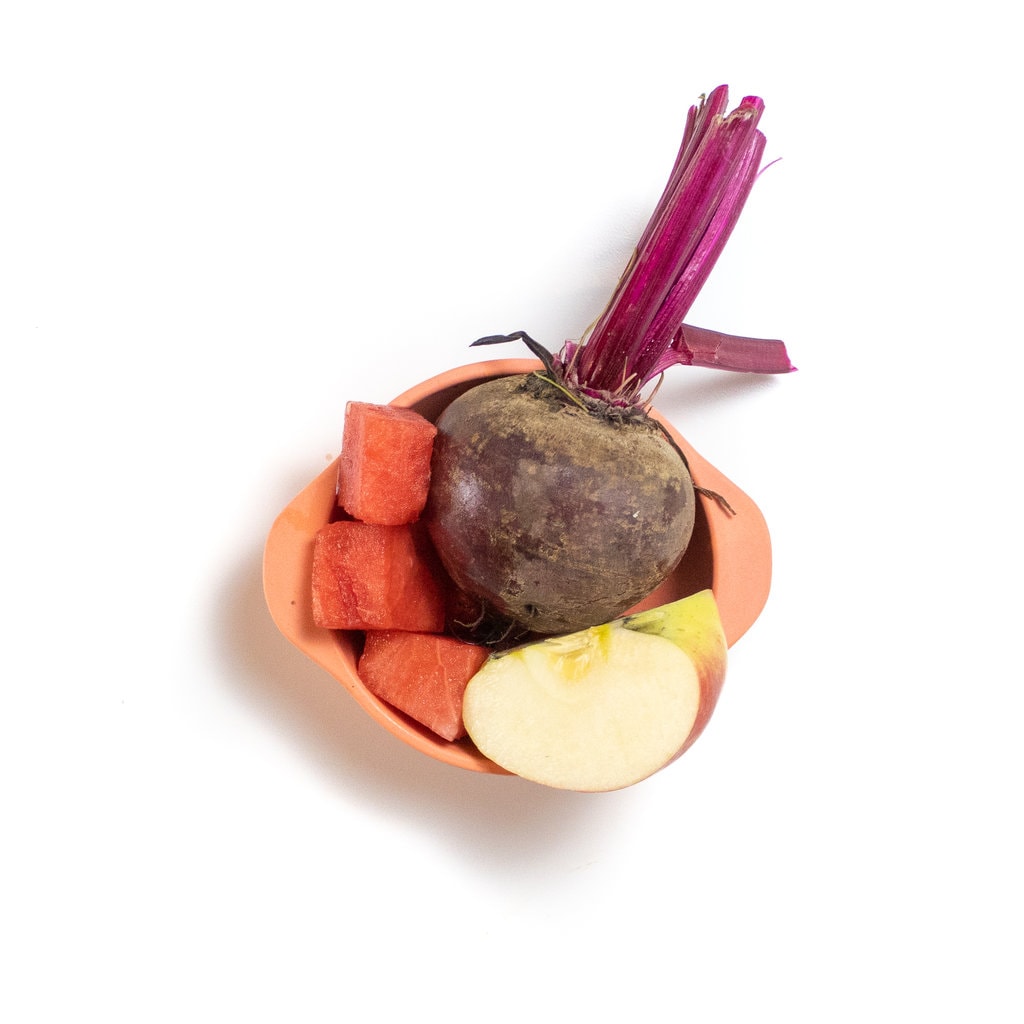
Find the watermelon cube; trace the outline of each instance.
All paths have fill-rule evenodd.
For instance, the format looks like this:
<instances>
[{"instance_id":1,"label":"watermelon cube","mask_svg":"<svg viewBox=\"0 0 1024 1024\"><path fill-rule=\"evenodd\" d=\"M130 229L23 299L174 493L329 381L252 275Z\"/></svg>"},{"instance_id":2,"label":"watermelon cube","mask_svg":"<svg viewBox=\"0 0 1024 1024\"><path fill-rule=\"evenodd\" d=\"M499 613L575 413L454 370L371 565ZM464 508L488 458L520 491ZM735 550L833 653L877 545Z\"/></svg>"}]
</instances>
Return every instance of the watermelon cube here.
<instances>
[{"instance_id":1,"label":"watermelon cube","mask_svg":"<svg viewBox=\"0 0 1024 1024\"><path fill-rule=\"evenodd\" d=\"M410 526L386 526L347 520L330 523L320 529L315 536L312 573L312 602L314 621L323 628L357 630L386 629L441 633L445 624L445 601L444 590L435 569Z\"/></svg>"},{"instance_id":2,"label":"watermelon cube","mask_svg":"<svg viewBox=\"0 0 1024 1024\"><path fill-rule=\"evenodd\" d=\"M365 522L387 525L402 525L417 521L426 503L430 478L430 463L436 426L413 410L361 402L349 402L346 407L338 481L338 503L350 516Z\"/></svg>"},{"instance_id":3,"label":"watermelon cube","mask_svg":"<svg viewBox=\"0 0 1024 1024\"><path fill-rule=\"evenodd\" d=\"M462 717L463 694L468 683L488 658L488 649L446 636L390 631L373 631L366 634L365 647L358 664L359 676L368 689L377 696L447 740L454 741L466 735Z\"/></svg>"}]
</instances>

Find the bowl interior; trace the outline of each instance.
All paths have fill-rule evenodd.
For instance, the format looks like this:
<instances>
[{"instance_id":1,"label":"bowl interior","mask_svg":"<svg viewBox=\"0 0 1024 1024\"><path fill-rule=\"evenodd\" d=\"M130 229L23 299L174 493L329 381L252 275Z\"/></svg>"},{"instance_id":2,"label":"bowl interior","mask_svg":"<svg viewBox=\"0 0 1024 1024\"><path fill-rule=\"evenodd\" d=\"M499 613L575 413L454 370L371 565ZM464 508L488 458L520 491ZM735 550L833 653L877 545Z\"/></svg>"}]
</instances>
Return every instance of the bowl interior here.
<instances>
[{"instance_id":1,"label":"bowl interior","mask_svg":"<svg viewBox=\"0 0 1024 1024\"><path fill-rule=\"evenodd\" d=\"M274 622L288 640L338 680L379 724L408 745L445 763L478 772L509 774L479 753L469 739L449 743L374 696L360 681L356 669L362 638L358 633L320 629L313 623L310 585L314 534L333 517L336 504L337 459L293 499L274 521L264 551L263 573L265 597ZM665 582L634 609L654 607L710 587L714 592L730 647L751 627L767 601L771 572L770 540L764 518L752 500L691 448L671 425L662 420L687 458L695 483L726 498L734 512L730 513L712 498L699 495L693 536L681 563ZM539 369L539 362L521 359L488 361L457 368L425 382L397 397L392 404L412 408L433 421L454 398L480 382L506 375Z\"/></svg>"}]
</instances>

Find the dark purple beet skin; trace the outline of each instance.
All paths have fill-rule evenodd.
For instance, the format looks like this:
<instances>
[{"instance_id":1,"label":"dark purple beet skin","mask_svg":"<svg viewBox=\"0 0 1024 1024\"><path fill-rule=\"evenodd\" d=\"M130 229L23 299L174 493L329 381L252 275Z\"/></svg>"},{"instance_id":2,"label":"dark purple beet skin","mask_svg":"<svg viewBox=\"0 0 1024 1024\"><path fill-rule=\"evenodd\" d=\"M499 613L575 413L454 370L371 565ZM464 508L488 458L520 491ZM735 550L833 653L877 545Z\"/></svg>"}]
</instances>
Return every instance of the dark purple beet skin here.
<instances>
[{"instance_id":1,"label":"dark purple beet skin","mask_svg":"<svg viewBox=\"0 0 1024 1024\"><path fill-rule=\"evenodd\" d=\"M492 630L495 622L507 624L513 632L566 633L612 620L651 592L679 562L692 534L695 506L693 484L682 456L653 421L641 415L609 416L582 407L543 377L534 374L497 379L477 386L451 404L438 420L425 522L443 565L463 595L476 600L478 612Z\"/></svg>"}]
</instances>

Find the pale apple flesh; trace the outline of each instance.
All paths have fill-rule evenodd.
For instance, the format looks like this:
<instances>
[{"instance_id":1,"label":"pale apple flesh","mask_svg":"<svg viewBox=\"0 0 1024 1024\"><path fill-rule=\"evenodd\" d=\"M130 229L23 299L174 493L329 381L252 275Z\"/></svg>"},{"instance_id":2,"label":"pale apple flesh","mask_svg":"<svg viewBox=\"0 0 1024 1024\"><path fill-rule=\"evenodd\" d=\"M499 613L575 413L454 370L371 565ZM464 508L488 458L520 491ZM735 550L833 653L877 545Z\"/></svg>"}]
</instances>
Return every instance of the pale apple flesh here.
<instances>
[{"instance_id":1,"label":"pale apple flesh","mask_svg":"<svg viewBox=\"0 0 1024 1024\"><path fill-rule=\"evenodd\" d=\"M526 645L491 657L469 683L463 701L463 719L470 737L483 754L513 774L552 787L583 791L610 791L631 785L659 771L689 746L706 724L724 681L727 656L725 638L712 592L707 590L680 600L579 632Z\"/></svg>"}]
</instances>

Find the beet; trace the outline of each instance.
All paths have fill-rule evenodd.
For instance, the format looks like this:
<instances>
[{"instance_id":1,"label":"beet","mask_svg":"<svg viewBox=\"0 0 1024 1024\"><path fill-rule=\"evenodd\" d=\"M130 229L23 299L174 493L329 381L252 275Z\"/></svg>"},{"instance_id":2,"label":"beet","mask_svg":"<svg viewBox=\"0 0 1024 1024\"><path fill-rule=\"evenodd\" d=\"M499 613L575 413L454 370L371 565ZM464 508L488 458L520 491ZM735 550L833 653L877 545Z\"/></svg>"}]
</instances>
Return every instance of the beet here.
<instances>
[{"instance_id":1,"label":"beet","mask_svg":"<svg viewBox=\"0 0 1024 1024\"><path fill-rule=\"evenodd\" d=\"M694 487L682 455L655 422L642 414L610 414L593 403L581 406L539 374L495 379L472 389L451 404L437 422L426 524L444 567L460 590L479 599L479 610L488 623L505 622L518 630L547 634L574 631L618 617L653 590L678 565L692 534L695 509Z\"/></svg>"},{"instance_id":2,"label":"beet","mask_svg":"<svg viewBox=\"0 0 1024 1024\"><path fill-rule=\"evenodd\" d=\"M568 340L555 355L521 331L479 339L478 345L522 339L543 362L542 372L480 384L454 401L438 420L425 520L444 567L457 585L461 634L473 639L574 631L611 620L648 595L682 558L694 525L694 484L681 454L646 411L663 373L673 365L700 365L744 372L781 373L794 369L782 342L734 337L685 325L684 318L724 247L759 173L766 140L757 127L765 105L759 97L747 96L729 113L726 86L720 86L690 109L682 142L665 190L604 311L579 341Z\"/></svg>"}]
</instances>

